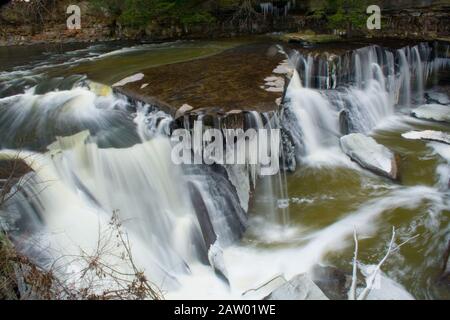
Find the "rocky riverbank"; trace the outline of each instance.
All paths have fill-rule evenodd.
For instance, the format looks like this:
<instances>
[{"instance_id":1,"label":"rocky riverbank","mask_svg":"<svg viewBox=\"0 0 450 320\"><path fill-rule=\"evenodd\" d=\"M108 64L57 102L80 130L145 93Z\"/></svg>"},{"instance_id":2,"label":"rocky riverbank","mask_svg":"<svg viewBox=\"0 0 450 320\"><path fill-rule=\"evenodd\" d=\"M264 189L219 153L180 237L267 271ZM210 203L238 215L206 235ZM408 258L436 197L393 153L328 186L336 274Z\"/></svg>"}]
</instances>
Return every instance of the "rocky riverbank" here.
<instances>
[{"instance_id":1,"label":"rocky riverbank","mask_svg":"<svg viewBox=\"0 0 450 320\"><path fill-rule=\"evenodd\" d=\"M116 40L166 41L176 39L197 39L230 37L246 34L260 34L276 32L303 32L308 29L314 34L326 34L331 35L336 32L331 23L329 17L320 6L315 7L309 3L309 7L290 11L287 16L262 14L257 6L251 20L243 20L235 19L235 13L228 11L215 11L216 16L211 21L202 21L186 24L176 20L152 21L140 26L131 26L124 24L115 16L107 11L94 7L90 1L72 1L65 0L56 2L47 10L37 13L25 4L11 2L0 8L0 45L24 45L40 43L85 42ZM354 31L351 35L371 37L387 37L433 39L450 39L450 3L446 1L439 1L432 4L418 6L414 4L420 1L403 1L401 5L395 6L387 4L381 4L382 12L382 29L370 31L363 28ZM81 30L68 30L66 24L69 14L65 13L70 4L77 4L81 10Z\"/></svg>"}]
</instances>

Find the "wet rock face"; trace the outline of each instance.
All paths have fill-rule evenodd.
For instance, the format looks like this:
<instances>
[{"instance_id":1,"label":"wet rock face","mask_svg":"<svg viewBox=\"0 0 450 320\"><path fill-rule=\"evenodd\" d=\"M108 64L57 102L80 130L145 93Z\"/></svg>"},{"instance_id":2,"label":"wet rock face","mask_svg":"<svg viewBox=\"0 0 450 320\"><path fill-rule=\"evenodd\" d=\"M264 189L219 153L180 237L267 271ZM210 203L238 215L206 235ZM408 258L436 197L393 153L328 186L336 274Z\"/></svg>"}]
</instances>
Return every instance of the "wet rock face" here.
<instances>
[{"instance_id":1,"label":"wet rock face","mask_svg":"<svg viewBox=\"0 0 450 320\"><path fill-rule=\"evenodd\" d=\"M384 146L379 144L372 138L359 133L355 133L344 136L340 139L341 147L344 152L354 161L358 163L362 167L379 175L387 177L394 180L398 180L398 171L397 160L394 153Z\"/></svg>"},{"instance_id":2,"label":"wet rock face","mask_svg":"<svg viewBox=\"0 0 450 320\"><path fill-rule=\"evenodd\" d=\"M283 156L281 160L280 158L281 169L284 170L288 171L293 172L296 170L297 164L295 148L295 146L291 136L289 132L282 128L281 132L281 136L283 152Z\"/></svg>"},{"instance_id":3,"label":"wet rock face","mask_svg":"<svg viewBox=\"0 0 450 320\"><path fill-rule=\"evenodd\" d=\"M340 131L342 135L346 135L355 132L355 129L351 121L350 115L349 111L344 109L339 114L339 119Z\"/></svg>"},{"instance_id":4,"label":"wet rock face","mask_svg":"<svg viewBox=\"0 0 450 320\"><path fill-rule=\"evenodd\" d=\"M22 160L19 159L15 160L0 160L0 181L8 179L18 179L25 175L26 174L32 171L32 169ZM1 187L1 182L0 185Z\"/></svg>"},{"instance_id":5,"label":"wet rock face","mask_svg":"<svg viewBox=\"0 0 450 320\"><path fill-rule=\"evenodd\" d=\"M3 201L8 197L7 195L12 189L16 184L22 183L26 180L24 176L33 170L23 160L19 159L5 160L0 160L0 207Z\"/></svg>"}]
</instances>

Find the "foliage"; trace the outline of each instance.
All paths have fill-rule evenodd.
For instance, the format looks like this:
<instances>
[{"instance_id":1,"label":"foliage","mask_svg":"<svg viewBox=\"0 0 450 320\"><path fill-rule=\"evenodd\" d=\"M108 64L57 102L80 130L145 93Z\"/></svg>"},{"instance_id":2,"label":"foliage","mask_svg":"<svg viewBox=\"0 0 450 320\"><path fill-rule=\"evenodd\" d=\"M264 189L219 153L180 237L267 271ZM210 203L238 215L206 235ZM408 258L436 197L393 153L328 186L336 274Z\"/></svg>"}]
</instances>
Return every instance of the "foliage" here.
<instances>
[{"instance_id":1,"label":"foliage","mask_svg":"<svg viewBox=\"0 0 450 320\"><path fill-rule=\"evenodd\" d=\"M118 22L125 26L134 27L144 27L148 24L154 21L158 22L173 21L186 25L202 23L210 23L215 20L212 14L202 8L202 4L206 1L190 0L183 1L179 0L129 0L91 0L92 7L99 9L105 10L117 18Z\"/></svg>"},{"instance_id":2,"label":"foliage","mask_svg":"<svg viewBox=\"0 0 450 320\"><path fill-rule=\"evenodd\" d=\"M359 29L364 27L366 22L367 17L365 11L366 8L365 1L357 0L327 0L324 11L328 14L328 26L333 29Z\"/></svg>"}]
</instances>

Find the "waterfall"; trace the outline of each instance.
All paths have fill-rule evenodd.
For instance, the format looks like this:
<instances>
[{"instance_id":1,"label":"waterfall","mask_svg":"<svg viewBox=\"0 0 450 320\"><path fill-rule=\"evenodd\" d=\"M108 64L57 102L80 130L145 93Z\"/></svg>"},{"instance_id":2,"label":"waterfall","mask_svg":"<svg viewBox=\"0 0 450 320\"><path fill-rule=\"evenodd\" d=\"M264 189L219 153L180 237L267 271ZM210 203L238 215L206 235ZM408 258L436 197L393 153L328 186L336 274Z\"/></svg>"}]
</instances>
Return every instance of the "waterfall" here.
<instances>
[{"instance_id":1,"label":"waterfall","mask_svg":"<svg viewBox=\"0 0 450 320\"><path fill-rule=\"evenodd\" d=\"M240 238L246 229L247 225L247 220L246 211L242 208L240 200L234 185L229 181L227 173L223 167L217 166L203 166L192 165L185 168L187 178L190 188L194 188L193 197L193 201L202 229L207 229L208 224L211 224L213 235L209 235L211 240L205 240L208 245L212 245L217 239L223 248L232 244Z\"/></svg>"},{"instance_id":2,"label":"waterfall","mask_svg":"<svg viewBox=\"0 0 450 320\"><path fill-rule=\"evenodd\" d=\"M49 147L49 152L24 158L35 171L36 177L22 187L22 192L30 204L25 213L19 201L12 201L8 206L8 211L14 211L14 206L23 215L38 217L42 220L49 235L57 234L52 251L56 260L59 256L79 254L80 250L91 253L100 237L98 227L107 224L112 214L116 212L126 231L133 240L140 267L144 267L155 280L160 280L168 275L187 272L187 265L193 261L197 261L204 250L200 230L185 181L181 172L170 160L170 145L168 139L162 137L124 149L100 149L96 144L89 141L90 137L86 131L72 137L61 138Z\"/></svg>"},{"instance_id":3,"label":"waterfall","mask_svg":"<svg viewBox=\"0 0 450 320\"><path fill-rule=\"evenodd\" d=\"M429 44L423 43L413 47L407 47L394 51L377 46L364 47L338 57L326 54L313 57L310 53L306 58L297 52L293 56L293 61L300 61L286 94L286 107L296 120L296 125L289 120L285 121L285 126L295 143L299 160L309 163L335 163L336 154L330 157L331 150L336 150L339 154L338 141L339 137L348 132L341 132L340 121L349 122L349 130L355 132L368 133L384 119L394 114L394 106L398 103L407 106L411 104L411 83L413 79L417 95L417 102L421 102L423 98L425 85L429 76L438 70L436 66L438 55L433 58L431 54L432 50ZM320 79L324 76L323 68L326 64L328 68L327 75L327 81L314 81L310 79ZM321 87L325 83L329 84L325 88ZM306 87L301 86L302 80Z\"/></svg>"},{"instance_id":4,"label":"waterfall","mask_svg":"<svg viewBox=\"0 0 450 320\"><path fill-rule=\"evenodd\" d=\"M411 80L410 69L409 64L406 57L405 50L400 49L398 52L399 53L400 65L400 83L399 87L401 88L399 92L400 99L399 100L400 104L408 106L411 105L411 83L410 85Z\"/></svg>"},{"instance_id":5,"label":"waterfall","mask_svg":"<svg viewBox=\"0 0 450 320\"><path fill-rule=\"evenodd\" d=\"M294 0L290 0L281 7L280 7L276 5L275 6L273 2L264 2L260 3L260 6L261 10L265 17L270 14L270 15L275 16L279 16L282 14L283 16L287 16L289 11L291 8L296 6L296 1Z\"/></svg>"},{"instance_id":6,"label":"waterfall","mask_svg":"<svg viewBox=\"0 0 450 320\"><path fill-rule=\"evenodd\" d=\"M301 228L297 234L296 221L289 222L289 196L287 190L286 172L282 170L273 176L261 176L259 165L174 165L171 158L170 131L177 126L190 129L194 113L177 120L153 106L133 102L107 88L77 77L61 86L61 79L37 79L26 79L27 83L41 84L0 100L0 160L15 158L22 146L31 151L20 152L18 156L34 170L25 176L23 185L12 190L18 193L0 209L7 217L17 246L30 257L39 260L39 266L48 267L57 261L58 276L72 278L86 267L82 261L74 262L69 257L95 252L100 240L109 242L110 253L105 262L124 273L134 272L119 258L123 253L115 240L101 235L110 227L112 216L117 215L130 243L136 265L145 272L146 277L172 297L193 298L201 291L212 297L242 298L242 293L265 283L280 272L289 277L308 270L323 258L330 249L339 249L350 239L354 226L370 235L372 220L398 207L421 207L424 199L439 204L441 196L432 188L414 187L403 190L396 185L388 196L380 195L365 204L356 204L353 213L318 231ZM297 62L280 111L262 113L254 111L232 114L244 118L244 129L282 129L281 164L293 154L302 165L321 166L350 165L348 158L340 151L339 138L349 132L369 133L386 118L394 114L396 104L407 106L420 101L430 77L441 68L449 65L448 48L432 48L427 44L393 50L371 45L339 56L326 53L302 55L297 52L290 57ZM239 244L248 227L260 218L263 222L252 227L269 226L256 240L251 235ZM440 187L446 191L449 175L447 162L438 167ZM208 123L216 128L225 129L229 114L222 113ZM290 248L276 248L281 238ZM211 118L208 114L197 116L200 121ZM19 144L22 133L30 138ZM10 89L1 87L0 96ZM296 173L293 178L306 184ZM227 277L229 281L223 281L216 274ZM435 149L439 154L449 150Z\"/></svg>"},{"instance_id":7,"label":"waterfall","mask_svg":"<svg viewBox=\"0 0 450 320\"><path fill-rule=\"evenodd\" d=\"M287 91L287 95L290 101L289 106L297 118L302 131L303 151L305 156L314 154L327 145L332 145L337 143L337 138L339 135L338 116L337 111L333 112L328 100L319 92L309 88L299 87L296 81L292 81Z\"/></svg>"},{"instance_id":8,"label":"waterfall","mask_svg":"<svg viewBox=\"0 0 450 320\"><path fill-rule=\"evenodd\" d=\"M34 240L42 236L48 239L47 261L51 262L61 256L74 256L83 252L93 252L101 236L99 232L108 226L113 213L117 214L132 244L136 261L152 281L166 288L176 288L178 275L188 274L191 264L208 263L209 248L225 248L240 239L247 227L247 215L251 183L256 184L256 171L250 166L177 166L172 163L170 141L168 137L173 118L151 106L138 103L134 105L124 98L111 92L102 95L91 87L78 86L68 90L36 94L34 88L24 93L0 100L2 131L6 127L1 144L15 146L19 133L28 130L38 138L31 146L40 152L56 136L66 136L47 146L48 152L18 154L33 168L32 177L7 204L5 211L13 216L18 215L19 235L30 234ZM256 128L264 126L262 116L256 113L252 116ZM11 157L16 151L1 151L0 158ZM37 250L32 256L41 259L43 254ZM125 267L113 259L110 264ZM62 275L66 278L71 271L65 270ZM83 269L82 265L69 267Z\"/></svg>"},{"instance_id":9,"label":"waterfall","mask_svg":"<svg viewBox=\"0 0 450 320\"><path fill-rule=\"evenodd\" d=\"M415 71L416 91L416 95L418 103L422 103L424 100L424 75L422 61L420 55L418 46L414 46L416 47L413 47L413 64L415 67Z\"/></svg>"}]
</instances>

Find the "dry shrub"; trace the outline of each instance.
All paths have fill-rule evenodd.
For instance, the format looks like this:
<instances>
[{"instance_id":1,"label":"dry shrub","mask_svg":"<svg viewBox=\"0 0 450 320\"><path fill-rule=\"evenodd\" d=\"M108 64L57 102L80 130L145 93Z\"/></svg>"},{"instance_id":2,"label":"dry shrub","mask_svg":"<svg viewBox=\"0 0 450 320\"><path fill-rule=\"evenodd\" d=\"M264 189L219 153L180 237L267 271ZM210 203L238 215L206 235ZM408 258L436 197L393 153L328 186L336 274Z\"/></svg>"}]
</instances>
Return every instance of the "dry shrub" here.
<instances>
[{"instance_id":1,"label":"dry shrub","mask_svg":"<svg viewBox=\"0 0 450 320\"><path fill-rule=\"evenodd\" d=\"M118 217L117 212L113 212L111 220L104 230L99 230L98 241L94 252L90 253L80 249L80 254L75 256L62 256L55 260L51 267L47 269L40 266L17 250L0 223L0 299L26 299L59 300L63 299L78 300L124 300L163 299L163 294L154 284L149 281L143 271L138 268L134 261L128 236L122 229L122 224ZM0 210L4 202L14 197L28 178L27 173L31 170L21 158L19 152L14 159L0 162ZM83 266L79 272L68 276L66 272L67 267L72 264ZM111 265L110 261L116 261L117 265Z\"/></svg>"}]
</instances>

